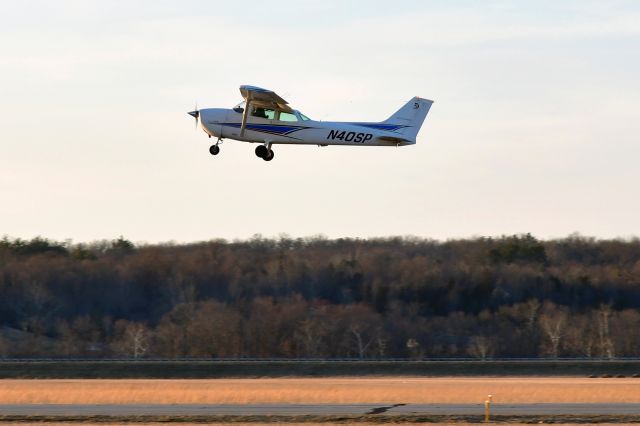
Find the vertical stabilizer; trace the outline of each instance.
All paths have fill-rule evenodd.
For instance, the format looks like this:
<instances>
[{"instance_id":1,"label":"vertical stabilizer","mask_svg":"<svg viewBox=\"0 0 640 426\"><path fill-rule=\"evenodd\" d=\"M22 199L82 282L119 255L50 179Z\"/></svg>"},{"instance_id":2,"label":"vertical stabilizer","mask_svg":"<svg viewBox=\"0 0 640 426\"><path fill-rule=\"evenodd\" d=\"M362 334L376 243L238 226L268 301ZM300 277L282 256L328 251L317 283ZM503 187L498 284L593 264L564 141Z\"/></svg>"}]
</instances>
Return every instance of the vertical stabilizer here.
<instances>
[{"instance_id":1,"label":"vertical stabilizer","mask_svg":"<svg viewBox=\"0 0 640 426\"><path fill-rule=\"evenodd\" d=\"M382 123L386 124L390 124L403 126L396 131L401 134L406 138L413 141L415 144L416 137L434 101L418 97L414 97L395 113Z\"/></svg>"}]
</instances>

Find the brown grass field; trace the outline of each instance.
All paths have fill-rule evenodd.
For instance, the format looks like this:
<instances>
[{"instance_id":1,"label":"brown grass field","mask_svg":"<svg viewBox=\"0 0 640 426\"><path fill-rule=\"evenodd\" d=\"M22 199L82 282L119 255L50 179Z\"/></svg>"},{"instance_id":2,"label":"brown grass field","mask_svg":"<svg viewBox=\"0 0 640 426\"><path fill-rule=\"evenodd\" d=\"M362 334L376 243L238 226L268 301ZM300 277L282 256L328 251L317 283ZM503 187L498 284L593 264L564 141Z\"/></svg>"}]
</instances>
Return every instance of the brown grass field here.
<instances>
[{"instance_id":1,"label":"brown grass field","mask_svg":"<svg viewBox=\"0 0 640 426\"><path fill-rule=\"evenodd\" d=\"M544 402L574 402L578 403L601 402L617 402L640 403L640 379L604 378L532 378L528 377L492 378L463 378L368 377L364 378L300 378L254 379L176 380L16 380L10 379L0 380L0 404L53 403L79 404L116 403L157 403L161 404L182 403L227 403L233 404L256 403L478 403L483 402L488 394L494 395L493 403Z\"/></svg>"}]
</instances>

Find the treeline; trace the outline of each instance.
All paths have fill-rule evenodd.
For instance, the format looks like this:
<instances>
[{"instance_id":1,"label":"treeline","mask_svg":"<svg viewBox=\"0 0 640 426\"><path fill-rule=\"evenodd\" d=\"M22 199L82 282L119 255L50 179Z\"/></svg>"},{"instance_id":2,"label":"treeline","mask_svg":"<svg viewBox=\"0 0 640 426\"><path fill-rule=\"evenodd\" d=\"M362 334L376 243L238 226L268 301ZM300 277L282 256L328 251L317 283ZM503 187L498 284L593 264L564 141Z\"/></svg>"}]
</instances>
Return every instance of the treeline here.
<instances>
[{"instance_id":1,"label":"treeline","mask_svg":"<svg viewBox=\"0 0 640 426\"><path fill-rule=\"evenodd\" d=\"M0 357L271 357L355 358L496 357L640 357L640 240L599 240L573 235L564 239L541 241L528 234L493 238L480 238L442 242L417 238L347 239L305 238L254 239L230 242L219 240L190 244L135 245L123 238L84 245L37 238L29 241L5 238L0 241Z\"/></svg>"}]
</instances>

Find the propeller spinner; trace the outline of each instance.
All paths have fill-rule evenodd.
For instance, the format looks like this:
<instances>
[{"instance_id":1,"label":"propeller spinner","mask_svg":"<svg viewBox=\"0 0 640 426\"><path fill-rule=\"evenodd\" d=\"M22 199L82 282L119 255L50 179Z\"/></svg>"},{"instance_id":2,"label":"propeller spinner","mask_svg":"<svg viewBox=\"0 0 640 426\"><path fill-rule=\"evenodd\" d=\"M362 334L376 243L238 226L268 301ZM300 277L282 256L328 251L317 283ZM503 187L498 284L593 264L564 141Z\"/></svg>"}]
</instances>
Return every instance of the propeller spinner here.
<instances>
[{"instance_id":1,"label":"propeller spinner","mask_svg":"<svg viewBox=\"0 0 640 426\"><path fill-rule=\"evenodd\" d=\"M188 114L195 118L195 125L196 129L197 129L200 113L197 107L197 103L194 111L188 112Z\"/></svg>"}]
</instances>

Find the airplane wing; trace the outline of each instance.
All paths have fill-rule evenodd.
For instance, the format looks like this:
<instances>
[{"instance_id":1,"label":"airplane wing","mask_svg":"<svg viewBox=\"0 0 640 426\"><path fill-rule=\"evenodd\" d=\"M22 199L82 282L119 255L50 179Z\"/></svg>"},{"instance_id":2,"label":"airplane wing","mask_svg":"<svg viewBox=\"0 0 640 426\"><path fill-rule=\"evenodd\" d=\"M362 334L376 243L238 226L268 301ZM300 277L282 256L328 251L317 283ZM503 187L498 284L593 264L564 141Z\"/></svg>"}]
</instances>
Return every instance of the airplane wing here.
<instances>
[{"instance_id":1,"label":"airplane wing","mask_svg":"<svg viewBox=\"0 0 640 426\"><path fill-rule=\"evenodd\" d=\"M293 113L293 110L288 106L288 102L283 99L274 92L269 90L253 86L245 85L241 85L240 90L241 94L247 103L250 101L254 106L277 109L288 112Z\"/></svg>"},{"instance_id":2,"label":"airplane wing","mask_svg":"<svg viewBox=\"0 0 640 426\"><path fill-rule=\"evenodd\" d=\"M272 91L254 86L246 85L241 85L240 90L241 94L245 100L246 104L244 109L240 131L240 135L243 136L246 125L247 117L251 106L255 106L264 108L277 109L288 112L293 113L293 110L288 106L288 102L283 99L274 92Z\"/></svg>"}]
</instances>

